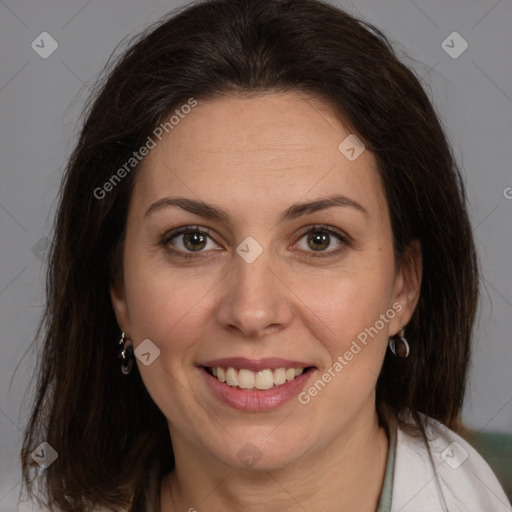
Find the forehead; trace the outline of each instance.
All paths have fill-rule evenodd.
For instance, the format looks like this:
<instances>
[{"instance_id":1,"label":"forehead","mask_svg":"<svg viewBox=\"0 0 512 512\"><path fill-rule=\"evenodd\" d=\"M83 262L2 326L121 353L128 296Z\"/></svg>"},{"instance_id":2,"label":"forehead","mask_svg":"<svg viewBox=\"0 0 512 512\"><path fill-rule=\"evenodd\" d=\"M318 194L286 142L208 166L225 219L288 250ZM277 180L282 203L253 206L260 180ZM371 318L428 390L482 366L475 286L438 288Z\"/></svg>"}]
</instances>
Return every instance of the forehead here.
<instances>
[{"instance_id":1,"label":"forehead","mask_svg":"<svg viewBox=\"0 0 512 512\"><path fill-rule=\"evenodd\" d=\"M280 204L329 195L338 192L364 204L372 215L381 215L386 205L377 171L375 157L366 149L354 161L347 158L340 146L352 134L326 102L296 93L268 93L255 97L232 95L198 103L188 114L182 116L179 121L145 158L138 173L134 194L134 206L140 208L166 195L184 195L213 203L222 202L225 207L247 208L249 203L266 209L276 202Z\"/></svg>"}]
</instances>

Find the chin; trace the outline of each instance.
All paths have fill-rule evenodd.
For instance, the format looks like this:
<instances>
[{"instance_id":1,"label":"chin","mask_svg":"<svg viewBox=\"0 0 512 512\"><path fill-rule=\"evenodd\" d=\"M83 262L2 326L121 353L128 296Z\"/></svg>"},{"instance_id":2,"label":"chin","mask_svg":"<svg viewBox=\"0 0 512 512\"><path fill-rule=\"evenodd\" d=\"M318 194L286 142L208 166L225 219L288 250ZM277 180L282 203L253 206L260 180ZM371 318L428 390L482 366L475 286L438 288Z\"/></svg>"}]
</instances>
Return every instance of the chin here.
<instances>
[{"instance_id":1,"label":"chin","mask_svg":"<svg viewBox=\"0 0 512 512\"><path fill-rule=\"evenodd\" d=\"M220 462L238 470L265 471L282 469L297 463L300 456L307 451L304 434L297 432L282 431L278 434L267 427L262 433L259 427L257 435L254 428L243 435L238 435L226 440L225 450L219 452L219 444L210 447L210 451ZM300 446L300 452L296 448Z\"/></svg>"}]
</instances>

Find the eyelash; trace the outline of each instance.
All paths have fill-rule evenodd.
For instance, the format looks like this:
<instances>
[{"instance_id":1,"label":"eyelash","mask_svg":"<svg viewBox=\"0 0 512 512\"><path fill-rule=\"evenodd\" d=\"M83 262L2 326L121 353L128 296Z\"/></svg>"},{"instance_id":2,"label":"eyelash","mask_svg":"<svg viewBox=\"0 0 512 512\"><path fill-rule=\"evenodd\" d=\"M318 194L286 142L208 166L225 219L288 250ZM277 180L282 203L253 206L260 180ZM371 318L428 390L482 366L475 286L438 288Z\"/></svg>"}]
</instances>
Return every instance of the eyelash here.
<instances>
[{"instance_id":1,"label":"eyelash","mask_svg":"<svg viewBox=\"0 0 512 512\"><path fill-rule=\"evenodd\" d=\"M206 235L212 239L211 235L211 231L206 228L201 228L198 226L186 226L164 234L159 244L166 249L173 256L187 260L202 258L200 250L197 254L181 251L174 249L169 249L168 245L171 240L176 237L183 234L189 234L198 233ZM334 230L329 225L314 225L309 230L302 233L299 239L300 240L306 235L313 233L326 233L335 236L342 244L339 248L328 252L322 251L316 254L313 252L306 257L313 258L323 258L335 256L342 252L346 247L352 247L348 239L339 232Z\"/></svg>"}]
</instances>

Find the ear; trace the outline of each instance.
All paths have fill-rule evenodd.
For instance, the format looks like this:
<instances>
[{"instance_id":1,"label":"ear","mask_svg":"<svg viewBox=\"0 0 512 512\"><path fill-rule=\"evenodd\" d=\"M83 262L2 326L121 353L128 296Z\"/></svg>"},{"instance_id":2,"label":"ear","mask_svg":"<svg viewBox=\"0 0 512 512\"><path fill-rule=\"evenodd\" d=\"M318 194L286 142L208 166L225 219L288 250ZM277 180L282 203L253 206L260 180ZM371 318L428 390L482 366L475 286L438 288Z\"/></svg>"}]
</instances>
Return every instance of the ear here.
<instances>
[{"instance_id":1,"label":"ear","mask_svg":"<svg viewBox=\"0 0 512 512\"><path fill-rule=\"evenodd\" d=\"M397 309L397 315L390 323L390 336L395 335L399 330L402 325L407 325L411 318L417 305L420 295L420 291L422 279L422 254L420 240L415 239L406 247L402 264L396 273L394 287L392 304L399 303L403 309Z\"/></svg>"},{"instance_id":2,"label":"ear","mask_svg":"<svg viewBox=\"0 0 512 512\"><path fill-rule=\"evenodd\" d=\"M117 322L121 330L127 333L130 333L130 325L129 316L124 285L124 281L121 275L117 275L115 280L111 282L109 286L111 301Z\"/></svg>"}]
</instances>

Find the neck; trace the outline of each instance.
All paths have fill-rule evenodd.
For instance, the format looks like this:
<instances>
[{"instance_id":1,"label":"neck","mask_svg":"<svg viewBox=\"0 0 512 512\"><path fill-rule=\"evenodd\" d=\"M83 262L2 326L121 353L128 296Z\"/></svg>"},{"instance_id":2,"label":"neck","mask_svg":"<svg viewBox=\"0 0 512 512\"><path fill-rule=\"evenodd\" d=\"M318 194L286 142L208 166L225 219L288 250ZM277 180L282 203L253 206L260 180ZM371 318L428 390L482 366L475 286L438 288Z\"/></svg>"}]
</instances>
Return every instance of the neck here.
<instances>
[{"instance_id":1,"label":"neck","mask_svg":"<svg viewBox=\"0 0 512 512\"><path fill-rule=\"evenodd\" d=\"M343 511L376 512L384 478L389 440L385 428L379 424L376 411L372 417L348 428L324 449L311 451L308 455L283 468L268 470L245 470L235 469L220 463L211 465L204 463L205 457L193 456L194 450L183 437L176 440L176 432L172 439L174 447L181 447L175 451L176 468L163 479L161 493L161 512L204 510L218 512L228 510L238 512L267 512L271 502L272 508L285 512L300 511L317 512L329 510Z\"/></svg>"}]
</instances>

